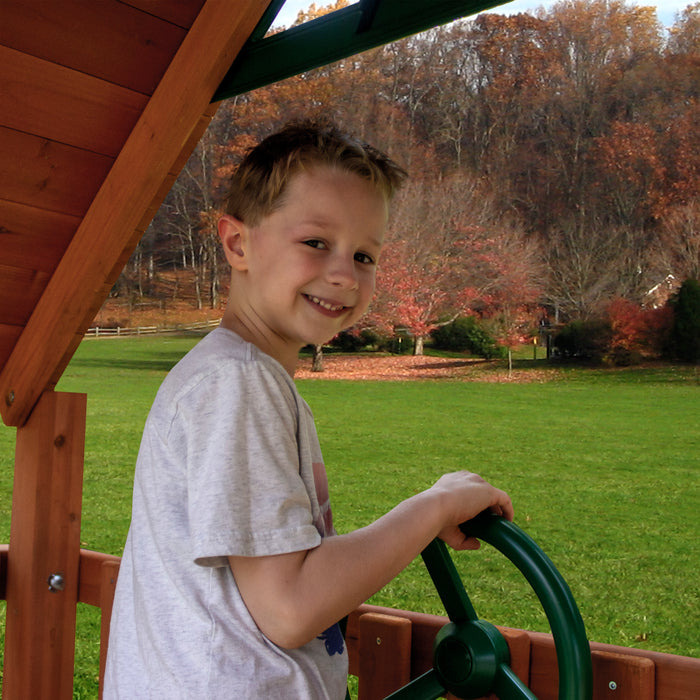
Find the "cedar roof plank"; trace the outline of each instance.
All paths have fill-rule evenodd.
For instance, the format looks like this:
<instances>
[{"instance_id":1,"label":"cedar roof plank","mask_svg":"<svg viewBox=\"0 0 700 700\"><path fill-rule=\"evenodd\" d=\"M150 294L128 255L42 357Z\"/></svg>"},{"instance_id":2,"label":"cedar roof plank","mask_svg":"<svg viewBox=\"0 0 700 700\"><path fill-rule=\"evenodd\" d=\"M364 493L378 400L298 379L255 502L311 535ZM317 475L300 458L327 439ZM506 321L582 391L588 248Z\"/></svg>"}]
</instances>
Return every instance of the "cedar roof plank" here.
<instances>
[{"instance_id":1,"label":"cedar roof plank","mask_svg":"<svg viewBox=\"0 0 700 700\"><path fill-rule=\"evenodd\" d=\"M0 24L0 44L146 94L152 93L186 34L185 29L116 0L2 0L2 20ZM237 7L229 5L229 12L237 14Z\"/></svg>"},{"instance_id":2,"label":"cedar roof plank","mask_svg":"<svg viewBox=\"0 0 700 700\"><path fill-rule=\"evenodd\" d=\"M70 215L79 216L85 213L112 165L113 160L105 156L86 151L4 127L0 127L0 189L4 199Z\"/></svg>"},{"instance_id":3,"label":"cedar roof plank","mask_svg":"<svg viewBox=\"0 0 700 700\"><path fill-rule=\"evenodd\" d=\"M4 366L5 363L23 330L23 326L11 325L0 322L0 367Z\"/></svg>"},{"instance_id":4,"label":"cedar roof plank","mask_svg":"<svg viewBox=\"0 0 700 700\"><path fill-rule=\"evenodd\" d=\"M80 222L80 217L66 215L0 199L0 259L4 264L15 267L34 269L50 273L56 268ZM0 323L2 320L2 313L0 309Z\"/></svg>"},{"instance_id":5,"label":"cedar roof plank","mask_svg":"<svg viewBox=\"0 0 700 700\"><path fill-rule=\"evenodd\" d=\"M180 0L173 2L173 0L120 0L124 3L184 28L189 28L194 21L203 4L203 0L191 0L187 2Z\"/></svg>"},{"instance_id":6,"label":"cedar roof plank","mask_svg":"<svg viewBox=\"0 0 700 700\"><path fill-rule=\"evenodd\" d=\"M34 307L45 289L50 277L48 273L31 269L15 268L0 262L0 297L2 305L0 321L5 324L14 325L24 325L30 317Z\"/></svg>"},{"instance_id":7,"label":"cedar roof plank","mask_svg":"<svg viewBox=\"0 0 700 700\"><path fill-rule=\"evenodd\" d=\"M0 93L4 96L0 103L0 125L58 142L112 157L116 157L147 103L147 96L77 71L31 56L10 48L0 46Z\"/></svg>"},{"instance_id":8,"label":"cedar roof plank","mask_svg":"<svg viewBox=\"0 0 700 700\"><path fill-rule=\"evenodd\" d=\"M40 395L60 367L65 365L76 338L84 332L93 308L104 300L106 283L114 273L115 267L133 244L134 231L161 188L161 184L187 144L228 68L257 23L267 4L266 0L239 0L233 13L230 3L219 0L208 0L205 4L90 207L0 375L0 410L6 425L23 425Z\"/></svg>"}]
</instances>

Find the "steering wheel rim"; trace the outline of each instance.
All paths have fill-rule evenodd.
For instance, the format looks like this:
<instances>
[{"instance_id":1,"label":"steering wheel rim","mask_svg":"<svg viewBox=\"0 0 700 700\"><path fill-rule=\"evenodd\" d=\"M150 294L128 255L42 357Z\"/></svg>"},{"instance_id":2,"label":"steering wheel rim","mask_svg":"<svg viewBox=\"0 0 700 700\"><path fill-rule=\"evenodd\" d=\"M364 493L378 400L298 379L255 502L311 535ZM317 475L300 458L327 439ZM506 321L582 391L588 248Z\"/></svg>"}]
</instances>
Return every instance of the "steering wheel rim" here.
<instances>
[{"instance_id":1,"label":"steering wheel rim","mask_svg":"<svg viewBox=\"0 0 700 700\"><path fill-rule=\"evenodd\" d=\"M389 696L386 700L434 700L447 690L462 698L478 698L492 691L502 700L538 700L509 667L510 657L507 644L494 625L478 618L445 545L441 540L435 538L421 554L450 620L438 633L434 647L434 668ZM559 673L559 700L590 700L592 696L592 668L590 648L582 618L567 584L550 559L528 535L512 522L487 511L460 526L464 533L491 544L518 568L535 592L547 616L555 643Z\"/></svg>"}]
</instances>

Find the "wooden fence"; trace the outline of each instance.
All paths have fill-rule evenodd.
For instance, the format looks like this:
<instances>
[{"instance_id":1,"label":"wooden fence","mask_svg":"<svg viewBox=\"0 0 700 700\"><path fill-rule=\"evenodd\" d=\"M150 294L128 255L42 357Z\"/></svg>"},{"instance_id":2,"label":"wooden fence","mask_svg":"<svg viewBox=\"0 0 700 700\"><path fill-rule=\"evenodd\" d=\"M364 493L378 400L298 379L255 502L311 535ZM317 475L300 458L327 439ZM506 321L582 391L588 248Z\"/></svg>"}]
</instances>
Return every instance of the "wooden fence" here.
<instances>
[{"instance_id":1,"label":"wooden fence","mask_svg":"<svg viewBox=\"0 0 700 700\"><path fill-rule=\"evenodd\" d=\"M220 324L220 319L215 319L189 324L178 324L174 326L149 326L127 327L101 327L97 326L89 328L85 333L85 337L92 337L96 338L103 337L132 336L163 334L173 334L191 332L204 331L212 329Z\"/></svg>"}]
</instances>

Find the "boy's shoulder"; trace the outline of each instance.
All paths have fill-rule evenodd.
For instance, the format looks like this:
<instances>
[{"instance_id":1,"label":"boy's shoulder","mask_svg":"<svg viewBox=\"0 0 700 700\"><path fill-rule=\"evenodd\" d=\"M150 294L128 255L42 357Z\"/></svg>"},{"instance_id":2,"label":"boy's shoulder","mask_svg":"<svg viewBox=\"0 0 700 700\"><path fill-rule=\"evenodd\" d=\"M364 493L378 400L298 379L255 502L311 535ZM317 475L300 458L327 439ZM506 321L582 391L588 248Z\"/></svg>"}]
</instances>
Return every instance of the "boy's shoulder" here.
<instances>
[{"instance_id":1,"label":"boy's shoulder","mask_svg":"<svg viewBox=\"0 0 700 700\"><path fill-rule=\"evenodd\" d=\"M225 377L232 381L246 375L263 373L275 377L276 381L294 387L293 382L282 366L273 358L263 352L253 344L246 341L234 332L222 327L218 327L206 336L175 365L166 378L161 388L167 392L174 391L179 394L186 393L194 387L210 380L215 382L220 377Z\"/></svg>"}]
</instances>

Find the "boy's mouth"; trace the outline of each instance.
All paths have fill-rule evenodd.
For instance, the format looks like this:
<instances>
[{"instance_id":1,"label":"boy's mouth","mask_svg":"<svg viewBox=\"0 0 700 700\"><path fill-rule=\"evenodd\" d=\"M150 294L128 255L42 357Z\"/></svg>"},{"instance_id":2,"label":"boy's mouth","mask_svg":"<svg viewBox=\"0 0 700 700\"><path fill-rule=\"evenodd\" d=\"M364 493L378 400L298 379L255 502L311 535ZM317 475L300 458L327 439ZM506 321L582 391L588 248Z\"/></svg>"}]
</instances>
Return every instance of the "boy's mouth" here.
<instances>
[{"instance_id":1,"label":"boy's mouth","mask_svg":"<svg viewBox=\"0 0 700 700\"><path fill-rule=\"evenodd\" d=\"M304 294L305 298L314 304L319 306L328 311L337 312L349 307L342 305L337 304L333 304L325 300L319 298L315 296Z\"/></svg>"}]
</instances>

